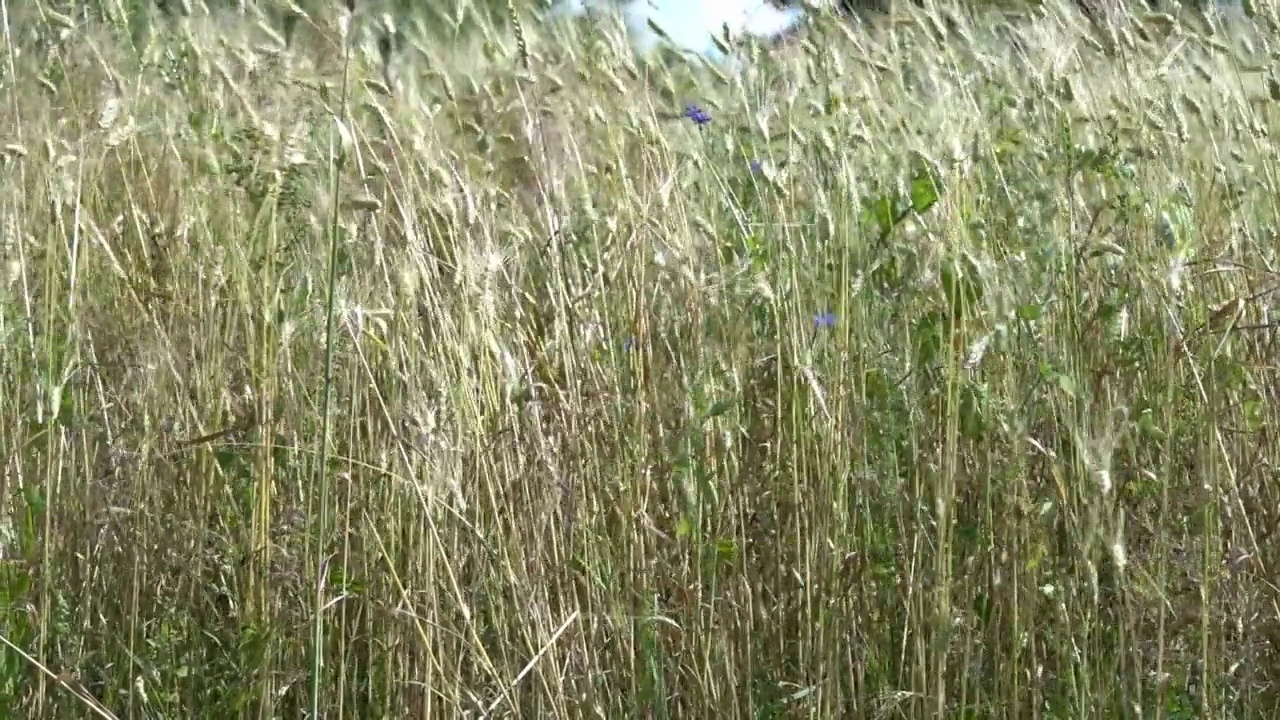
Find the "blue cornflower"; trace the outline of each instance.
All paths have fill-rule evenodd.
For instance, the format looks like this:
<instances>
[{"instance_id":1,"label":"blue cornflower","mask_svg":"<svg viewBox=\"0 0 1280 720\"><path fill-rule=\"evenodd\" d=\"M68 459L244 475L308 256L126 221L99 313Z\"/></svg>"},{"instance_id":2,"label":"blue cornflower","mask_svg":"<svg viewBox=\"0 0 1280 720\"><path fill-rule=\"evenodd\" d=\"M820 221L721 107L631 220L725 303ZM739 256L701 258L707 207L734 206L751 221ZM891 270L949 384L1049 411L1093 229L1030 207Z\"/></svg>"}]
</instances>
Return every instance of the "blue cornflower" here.
<instances>
[{"instance_id":1,"label":"blue cornflower","mask_svg":"<svg viewBox=\"0 0 1280 720\"><path fill-rule=\"evenodd\" d=\"M693 122L695 125L702 126L710 123L712 119L710 115L700 107L696 105L688 105L684 112L684 116Z\"/></svg>"},{"instance_id":2,"label":"blue cornflower","mask_svg":"<svg viewBox=\"0 0 1280 720\"><path fill-rule=\"evenodd\" d=\"M829 327L834 327L836 323L837 318L835 313L831 311L827 311L814 316L814 324L816 328Z\"/></svg>"},{"instance_id":3,"label":"blue cornflower","mask_svg":"<svg viewBox=\"0 0 1280 720\"><path fill-rule=\"evenodd\" d=\"M752 174L758 174L762 172L763 166L761 160L751 160L749 166Z\"/></svg>"}]
</instances>

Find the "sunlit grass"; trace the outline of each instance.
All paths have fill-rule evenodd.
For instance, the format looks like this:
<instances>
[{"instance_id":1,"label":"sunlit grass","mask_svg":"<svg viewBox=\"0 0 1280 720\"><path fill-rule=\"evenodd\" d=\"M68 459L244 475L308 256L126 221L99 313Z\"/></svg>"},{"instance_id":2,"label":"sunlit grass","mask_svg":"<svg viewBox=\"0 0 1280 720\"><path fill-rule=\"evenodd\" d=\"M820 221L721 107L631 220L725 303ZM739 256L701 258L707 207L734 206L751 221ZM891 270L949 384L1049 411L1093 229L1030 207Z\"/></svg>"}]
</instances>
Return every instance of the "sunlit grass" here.
<instances>
[{"instance_id":1,"label":"sunlit grass","mask_svg":"<svg viewBox=\"0 0 1280 720\"><path fill-rule=\"evenodd\" d=\"M506 18L444 44L408 17L393 33L366 7L348 28L342 15L159 18L123 30L28 8L16 14L0 121L0 448L6 450L0 508L0 717L562 717L566 718L1271 717L1276 701L1276 597L1268 568L1280 543L1274 473L1277 154L1266 29L1221 31L1191 14L1137 17L1101 32L1067 6L1003 23L991 14L908 14L861 32L825 17L797 41L756 55L739 73L636 60L616 33Z\"/></svg>"}]
</instances>

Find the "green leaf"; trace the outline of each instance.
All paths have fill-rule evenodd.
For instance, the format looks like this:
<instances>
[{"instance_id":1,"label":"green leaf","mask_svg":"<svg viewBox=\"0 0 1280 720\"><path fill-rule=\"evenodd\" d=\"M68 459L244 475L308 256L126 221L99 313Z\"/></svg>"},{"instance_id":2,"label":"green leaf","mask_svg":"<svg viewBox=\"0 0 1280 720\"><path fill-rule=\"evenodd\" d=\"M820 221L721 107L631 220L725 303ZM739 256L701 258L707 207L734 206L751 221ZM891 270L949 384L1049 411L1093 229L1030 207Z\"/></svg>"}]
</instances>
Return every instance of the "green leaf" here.
<instances>
[{"instance_id":1,"label":"green leaf","mask_svg":"<svg viewBox=\"0 0 1280 720\"><path fill-rule=\"evenodd\" d=\"M1140 433L1146 438L1158 441L1162 441L1167 439L1167 433L1159 427L1154 420L1152 410L1150 408L1142 410L1137 422Z\"/></svg>"},{"instance_id":2,"label":"green leaf","mask_svg":"<svg viewBox=\"0 0 1280 720\"><path fill-rule=\"evenodd\" d=\"M915 341L917 356L917 362L923 367L931 367L940 362L942 349L942 318L940 312L932 311L919 319L915 326L913 337Z\"/></svg>"},{"instance_id":3,"label":"green leaf","mask_svg":"<svg viewBox=\"0 0 1280 720\"><path fill-rule=\"evenodd\" d=\"M732 560L736 553L736 544L732 538L718 538L714 544L716 555L719 560L725 561Z\"/></svg>"},{"instance_id":4,"label":"green leaf","mask_svg":"<svg viewBox=\"0 0 1280 720\"><path fill-rule=\"evenodd\" d=\"M693 531L693 524L691 519L687 516L681 516L677 523L676 534L677 538L685 539L691 536Z\"/></svg>"},{"instance_id":5,"label":"green leaf","mask_svg":"<svg viewBox=\"0 0 1280 720\"><path fill-rule=\"evenodd\" d=\"M933 207L940 198L940 184L932 171L925 170L919 173L911 180L911 207L918 214L923 214Z\"/></svg>"},{"instance_id":6,"label":"green leaf","mask_svg":"<svg viewBox=\"0 0 1280 720\"><path fill-rule=\"evenodd\" d=\"M735 402L732 400L721 400L714 403L706 413L703 419L707 420L721 416L733 408Z\"/></svg>"},{"instance_id":7,"label":"green leaf","mask_svg":"<svg viewBox=\"0 0 1280 720\"><path fill-rule=\"evenodd\" d=\"M1257 432L1266 424L1266 414L1264 404L1260 399L1252 398L1244 402L1242 408L1247 430Z\"/></svg>"},{"instance_id":8,"label":"green leaf","mask_svg":"<svg viewBox=\"0 0 1280 720\"><path fill-rule=\"evenodd\" d=\"M988 418L989 400L986 388L979 384L971 383L962 388L960 400L960 431L965 438L974 441L982 440L990 427L990 423Z\"/></svg>"},{"instance_id":9,"label":"green leaf","mask_svg":"<svg viewBox=\"0 0 1280 720\"><path fill-rule=\"evenodd\" d=\"M895 202L891 195L886 194L863 202L863 215L875 224L881 235L887 235L896 225L899 220L895 211Z\"/></svg>"}]
</instances>

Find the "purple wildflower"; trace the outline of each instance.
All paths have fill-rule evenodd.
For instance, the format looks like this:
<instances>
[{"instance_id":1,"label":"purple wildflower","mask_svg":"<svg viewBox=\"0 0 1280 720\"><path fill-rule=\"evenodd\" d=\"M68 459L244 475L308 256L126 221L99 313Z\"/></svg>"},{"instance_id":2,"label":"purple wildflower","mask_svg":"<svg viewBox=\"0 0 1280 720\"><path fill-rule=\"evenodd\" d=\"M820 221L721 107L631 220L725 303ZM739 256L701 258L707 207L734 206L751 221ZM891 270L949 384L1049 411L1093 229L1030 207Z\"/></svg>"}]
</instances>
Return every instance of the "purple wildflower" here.
<instances>
[{"instance_id":1,"label":"purple wildflower","mask_svg":"<svg viewBox=\"0 0 1280 720\"><path fill-rule=\"evenodd\" d=\"M684 112L684 116L693 122L695 125L702 126L710 123L712 119L710 115L700 107L696 105L688 105Z\"/></svg>"},{"instance_id":2,"label":"purple wildflower","mask_svg":"<svg viewBox=\"0 0 1280 720\"><path fill-rule=\"evenodd\" d=\"M836 323L837 318L835 313L831 311L827 311L814 316L814 324L816 328L829 327L834 327Z\"/></svg>"}]
</instances>

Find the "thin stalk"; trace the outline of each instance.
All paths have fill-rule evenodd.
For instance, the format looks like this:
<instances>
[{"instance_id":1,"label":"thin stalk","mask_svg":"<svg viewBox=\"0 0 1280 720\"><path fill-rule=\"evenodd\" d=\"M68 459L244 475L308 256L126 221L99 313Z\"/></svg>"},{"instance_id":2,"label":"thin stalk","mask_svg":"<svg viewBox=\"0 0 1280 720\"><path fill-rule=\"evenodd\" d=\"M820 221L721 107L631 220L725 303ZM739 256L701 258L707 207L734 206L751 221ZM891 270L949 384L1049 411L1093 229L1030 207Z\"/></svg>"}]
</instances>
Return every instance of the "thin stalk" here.
<instances>
[{"instance_id":1,"label":"thin stalk","mask_svg":"<svg viewBox=\"0 0 1280 720\"><path fill-rule=\"evenodd\" d=\"M313 653L311 672L311 717L320 717L320 695L322 686L325 594L327 558L323 550L329 527L330 500L327 473L330 452L330 409L332 390L336 281L338 262L340 172L345 160L345 144L340 136L338 147L330 152L331 191L333 199L329 228L328 266L326 278L326 324L324 350L324 374L321 405L321 431L318 469L316 475L316 484L319 495L319 515L317 529L318 545L314 604ZM350 24L353 18L354 0L348 0L346 15L340 21L345 25L341 34L343 57L343 71L337 119L341 126L346 127L351 59Z\"/></svg>"}]
</instances>

